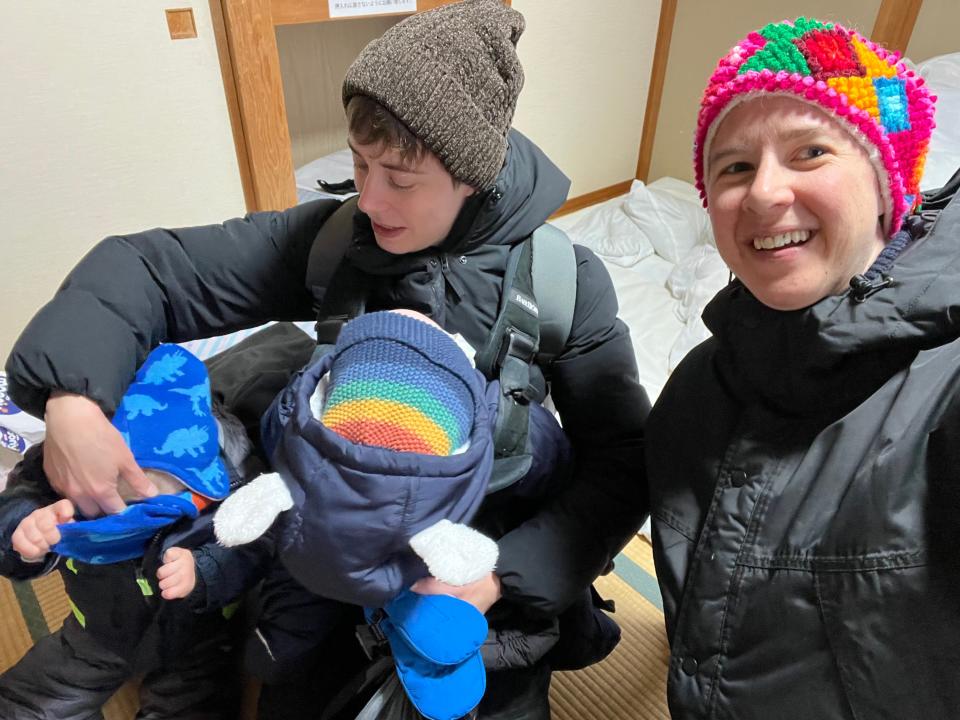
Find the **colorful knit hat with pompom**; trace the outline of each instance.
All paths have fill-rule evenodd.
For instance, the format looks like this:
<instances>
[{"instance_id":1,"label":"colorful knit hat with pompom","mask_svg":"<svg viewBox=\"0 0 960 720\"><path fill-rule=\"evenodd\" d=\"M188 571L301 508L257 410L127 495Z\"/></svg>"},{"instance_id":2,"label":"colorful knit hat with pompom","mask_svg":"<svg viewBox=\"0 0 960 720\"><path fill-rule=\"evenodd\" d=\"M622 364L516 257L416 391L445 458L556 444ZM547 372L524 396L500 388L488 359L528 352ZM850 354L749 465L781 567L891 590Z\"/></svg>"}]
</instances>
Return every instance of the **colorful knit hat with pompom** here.
<instances>
[{"instance_id":1,"label":"colorful knit hat with pompom","mask_svg":"<svg viewBox=\"0 0 960 720\"><path fill-rule=\"evenodd\" d=\"M899 55L875 44L855 32L838 24L803 18L771 24L749 35L721 59L706 88L699 111L694 150L696 183L705 208L707 204L704 180L706 159L714 134L727 113L737 105L760 94L784 94L816 106L834 118L865 147L880 180L889 237L898 230L905 215L920 204L919 185L932 131L935 98L924 85L924 80L899 61Z\"/></svg>"},{"instance_id":2,"label":"colorful knit hat with pompom","mask_svg":"<svg viewBox=\"0 0 960 720\"><path fill-rule=\"evenodd\" d=\"M483 397L485 382L463 351L447 333L424 320L394 312L377 312L359 316L344 326L334 347L328 388L320 421L332 431L355 443L391 449L396 451L445 456L452 454L468 442L473 427L476 403Z\"/></svg>"}]
</instances>

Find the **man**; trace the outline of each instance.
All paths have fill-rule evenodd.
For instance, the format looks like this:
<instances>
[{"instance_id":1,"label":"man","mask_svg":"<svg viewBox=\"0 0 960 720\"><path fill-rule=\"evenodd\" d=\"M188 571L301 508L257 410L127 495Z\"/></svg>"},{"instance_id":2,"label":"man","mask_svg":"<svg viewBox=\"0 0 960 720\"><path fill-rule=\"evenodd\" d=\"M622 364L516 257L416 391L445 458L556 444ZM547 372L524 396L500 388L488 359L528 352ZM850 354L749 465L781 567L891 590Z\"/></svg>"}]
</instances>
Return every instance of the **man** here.
<instances>
[{"instance_id":1,"label":"man","mask_svg":"<svg viewBox=\"0 0 960 720\"><path fill-rule=\"evenodd\" d=\"M366 310L411 307L482 348L497 318L508 252L544 222L564 202L569 182L538 148L509 126L524 76L514 47L525 26L522 15L494 0L469 0L408 18L371 43L348 70L343 89L359 194L353 240L339 265L364 287ZM72 272L54 298L27 326L7 362L11 395L20 406L37 415L45 414L48 428L46 469L55 487L89 515L122 508L114 483L119 476L146 495L151 490L107 419L138 364L156 343L210 336L272 320L308 320L323 303L322 291L312 294L306 271L315 236L339 203L321 200L279 213L260 213L214 226L148 232L103 240ZM628 329L616 318L617 300L603 264L589 251L577 246L577 293L572 328L566 347L547 368L553 397L576 454L575 481L547 504L500 527L500 560L496 572L460 589L428 581L417 590L455 594L482 610L553 619L575 602L638 528L646 510L646 490L641 474L643 424L650 405L638 380ZM531 658L524 674L492 672L483 717L501 717L516 696L532 697L522 717L549 717L546 699L550 668L547 658ZM564 659L564 668L583 663Z\"/></svg>"}]
</instances>

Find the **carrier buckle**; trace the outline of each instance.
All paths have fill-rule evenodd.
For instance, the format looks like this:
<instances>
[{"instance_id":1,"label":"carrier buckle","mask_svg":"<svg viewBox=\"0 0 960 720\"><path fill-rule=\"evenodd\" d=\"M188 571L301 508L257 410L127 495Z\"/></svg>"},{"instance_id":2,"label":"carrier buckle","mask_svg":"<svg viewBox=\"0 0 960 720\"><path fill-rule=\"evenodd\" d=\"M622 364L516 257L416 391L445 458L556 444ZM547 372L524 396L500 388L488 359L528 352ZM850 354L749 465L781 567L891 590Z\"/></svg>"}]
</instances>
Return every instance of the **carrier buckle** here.
<instances>
[{"instance_id":1,"label":"carrier buckle","mask_svg":"<svg viewBox=\"0 0 960 720\"><path fill-rule=\"evenodd\" d=\"M385 616L384 610L377 610L371 619L371 623L356 626L355 634L366 656L372 661L386 654L385 650L389 645L387 638L380 627L380 622Z\"/></svg>"},{"instance_id":2,"label":"carrier buckle","mask_svg":"<svg viewBox=\"0 0 960 720\"><path fill-rule=\"evenodd\" d=\"M502 367L505 360L508 356L517 358L526 364L530 364L534 358L536 347L536 341L531 336L512 327L508 327L506 331L504 340L501 344L497 359L497 366Z\"/></svg>"}]
</instances>

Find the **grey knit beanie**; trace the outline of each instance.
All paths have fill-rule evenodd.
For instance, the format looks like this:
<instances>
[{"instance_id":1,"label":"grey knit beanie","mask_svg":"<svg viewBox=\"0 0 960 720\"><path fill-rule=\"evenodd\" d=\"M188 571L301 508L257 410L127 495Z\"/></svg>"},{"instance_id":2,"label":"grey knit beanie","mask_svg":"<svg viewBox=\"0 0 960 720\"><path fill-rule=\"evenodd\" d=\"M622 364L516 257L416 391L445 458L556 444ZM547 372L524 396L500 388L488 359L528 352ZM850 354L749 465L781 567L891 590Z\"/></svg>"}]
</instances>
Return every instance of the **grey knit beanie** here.
<instances>
[{"instance_id":1,"label":"grey knit beanie","mask_svg":"<svg viewBox=\"0 0 960 720\"><path fill-rule=\"evenodd\" d=\"M503 165L507 146L506 138L524 77L515 46L526 25L523 16L499 0L467 0L410 16L367 45L347 71L342 90L344 107L354 95L368 95L386 108L434 153L454 178L481 190L492 186Z\"/></svg>"}]
</instances>

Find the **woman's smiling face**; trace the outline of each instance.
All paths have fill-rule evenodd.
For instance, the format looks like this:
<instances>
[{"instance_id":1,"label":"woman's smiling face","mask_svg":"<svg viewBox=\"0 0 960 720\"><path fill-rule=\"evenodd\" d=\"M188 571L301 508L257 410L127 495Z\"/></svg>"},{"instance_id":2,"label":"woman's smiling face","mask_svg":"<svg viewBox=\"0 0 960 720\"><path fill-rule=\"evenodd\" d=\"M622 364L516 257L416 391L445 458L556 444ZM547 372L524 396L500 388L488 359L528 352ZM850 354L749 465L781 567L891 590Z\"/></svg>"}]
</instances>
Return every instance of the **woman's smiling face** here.
<instances>
[{"instance_id":1,"label":"woman's smiling face","mask_svg":"<svg viewBox=\"0 0 960 720\"><path fill-rule=\"evenodd\" d=\"M777 310L793 310L809 306L826 297L844 292L853 276L866 271L884 247L885 238L881 220L882 204L877 176L866 151L842 126L815 107L786 96L767 96L740 103L724 118L707 150L705 181L709 213L720 254L735 275L763 303Z\"/></svg>"}]
</instances>

